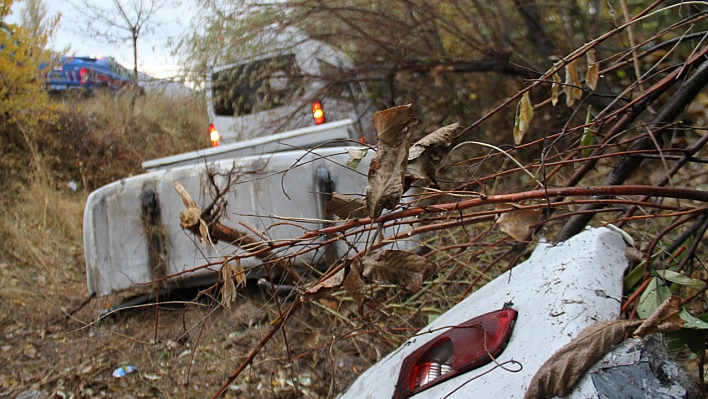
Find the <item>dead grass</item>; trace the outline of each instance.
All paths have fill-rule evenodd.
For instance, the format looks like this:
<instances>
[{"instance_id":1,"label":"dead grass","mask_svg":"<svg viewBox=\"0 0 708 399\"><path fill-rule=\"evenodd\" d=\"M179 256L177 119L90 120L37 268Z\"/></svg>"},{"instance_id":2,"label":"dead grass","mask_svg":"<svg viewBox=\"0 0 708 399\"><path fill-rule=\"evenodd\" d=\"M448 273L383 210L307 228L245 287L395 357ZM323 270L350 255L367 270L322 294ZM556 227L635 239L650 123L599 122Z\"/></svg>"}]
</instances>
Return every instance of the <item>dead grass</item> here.
<instances>
[{"instance_id":1,"label":"dead grass","mask_svg":"<svg viewBox=\"0 0 708 399\"><path fill-rule=\"evenodd\" d=\"M112 181L141 172L141 162L159 157L190 151L208 146L206 110L201 99L188 95L169 97L159 94L149 94L136 98L134 112L130 112L130 96L111 96L102 92L90 99L67 97L58 99L63 105L54 122L47 127L47 133L39 138L47 164L54 173L53 177L58 181L74 181L88 190L93 190Z\"/></svg>"}]
</instances>

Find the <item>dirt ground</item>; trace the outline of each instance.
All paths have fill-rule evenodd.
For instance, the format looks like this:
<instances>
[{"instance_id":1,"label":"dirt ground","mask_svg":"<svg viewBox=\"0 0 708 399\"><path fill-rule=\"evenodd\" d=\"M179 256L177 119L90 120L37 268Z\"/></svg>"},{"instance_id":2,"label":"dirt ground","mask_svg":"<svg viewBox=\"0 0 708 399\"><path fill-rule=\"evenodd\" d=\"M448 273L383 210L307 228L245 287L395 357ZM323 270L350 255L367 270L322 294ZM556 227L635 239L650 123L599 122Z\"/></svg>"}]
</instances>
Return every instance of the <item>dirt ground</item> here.
<instances>
[{"instance_id":1,"label":"dirt ground","mask_svg":"<svg viewBox=\"0 0 708 399\"><path fill-rule=\"evenodd\" d=\"M102 316L103 311L122 301L117 297L93 298L71 317L67 315L88 300L81 249L75 248L73 255L61 262L26 264L19 261L0 263L0 330L0 398L203 398L212 396L270 328L269 322L277 315L257 289L244 290L229 310L214 304L213 297L206 290L199 299L171 297L169 302L143 305ZM249 368L230 385L223 397L318 398L332 397L347 387L359 373L384 353L381 345L369 345L371 337L364 334L340 345L327 345L338 335L347 332L316 305L305 305L292 322L286 325L287 345L280 333L267 345ZM133 366L138 369L120 378L112 376L115 370L123 366Z\"/></svg>"}]
</instances>

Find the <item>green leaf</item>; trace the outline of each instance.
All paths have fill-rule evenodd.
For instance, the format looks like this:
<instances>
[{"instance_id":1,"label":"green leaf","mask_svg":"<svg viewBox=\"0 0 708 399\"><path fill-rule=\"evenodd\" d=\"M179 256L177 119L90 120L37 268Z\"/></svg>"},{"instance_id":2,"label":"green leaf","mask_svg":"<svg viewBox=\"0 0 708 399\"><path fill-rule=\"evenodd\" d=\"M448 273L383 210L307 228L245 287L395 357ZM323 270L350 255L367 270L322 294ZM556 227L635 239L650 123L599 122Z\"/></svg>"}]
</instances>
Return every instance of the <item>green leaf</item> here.
<instances>
[{"instance_id":1,"label":"green leaf","mask_svg":"<svg viewBox=\"0 0 708 399\"><path fill-rule=\"evenodd\" d=\"M665 285L661 284L657 278L653 277L651 281L640 297L640 301L637 310L637 312L640 318L645 319L652 315L657 308L667 299L671 296L671 292Z\"/></svg>"},{"instance_id":2,"label":"green leaf","mask_svg":"<svg viewBox=\"0 0 708 399\"><path fill-rule=\"evenodd\" d=\"M347 162L347 166L352 169L356 170L362 159L367 154L367 148L362 149L358 149L348 148L347 151L350 157L350 158Z\"/></svg>"},{"instance_id":3,"label":"green leaf","mask_svg":"<svg viewBox=\"0 0 708 399\"><path fill-rule=\"evenodd\" d=\"M665 340L669 354L676 354L686 346L688 341L688 336L687 329L682 329L678 331L668 332L664 334L666 341Z\"/></svg>"},{"instance_id":4,"label":"green leaf","mask_svg":"<svg viewBox=\"0 0 708 399\"><path fill-rule=\"evenodd\" d=\"M633 269L626 275L624 279L623 286L624 292L630 292L632 288L636 286L641 280L644 274L644 266L645 262L643 261Z\"/></svg>"},{"instance_id":5,"label":"green leaf","mask_svg":"<svg viewBox=\"0 0 708 399\"><path fill-rule=\"evenodd\" d=\"M655 270L656 275L666 280L688 287L693 288L697 290L703 288L705 284L702 280L694 279L677 272L669 270Z\"/></svg>"},{"instance_id":6,"label":"green leaf","mask_svg":"<svg viewBox=\"0 0 708 399\"><path fill-rule=\"evenodd\" d=\"M580 144L583 148L581 152L582 157L584 158L590 155L592 149L589 147L594 144L595 130L589 127L584 128L584 129ZM588 107L586 117L585 123L588 124L593 120L592 114L591 107Z\"/></svg>"},{"instance_id":7,"label":"green leaf","mask_svg":"<svg viewBox=\"0 0 708 399\"><path fill-rule=\"evenodd\" d=\"M685 308L681 310L680 316L686 323L683 325L684 329L708 330L708 323L692 315L691 315Z\"/></svg>"},{"instance_id":8,"label":"green leaf","mask_svg":"<svg viewBox=\"0 0 708 399\"><path fill-rule=\"evenodd\" d=\"M706 348L706 339L708 336L708 331L703 330L681 329L687 331L687 338L686 343L690 350L694 353L703 353Z\"/></svg>"},{"instance_id":9,"label":"green leaf","mask_svg":"<svg viewBox=\"0 0 708 399\"><path fill-rule=\"evenodd\" d=\"M583 158L588 157L593 149L591 147L594 143L595 132L593 129L585 128L581 140L581 146L586 148L583 148L581 154Z\"/></svg>"}]
</instances>

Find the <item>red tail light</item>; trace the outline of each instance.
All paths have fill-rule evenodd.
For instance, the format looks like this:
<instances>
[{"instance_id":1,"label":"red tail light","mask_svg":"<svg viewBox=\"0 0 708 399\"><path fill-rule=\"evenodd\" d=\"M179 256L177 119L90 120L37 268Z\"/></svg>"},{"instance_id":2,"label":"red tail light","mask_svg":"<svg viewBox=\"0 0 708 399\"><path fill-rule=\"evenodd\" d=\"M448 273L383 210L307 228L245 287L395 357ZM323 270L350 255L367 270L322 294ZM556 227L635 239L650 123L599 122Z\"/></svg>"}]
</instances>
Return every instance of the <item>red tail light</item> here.
<instances>
[{"instance_id":1,"label":"red tail light","mask_svg":"<svg viewBox=\"0 0 708 399\"><path fill-rule=\"evenodd\" d=\"M90 77L91 71L89 68L85 68L85 67L80 69L80 81L82 84L88 82L88 81Z\"/></svg>"},{"instance_id":2,"label":"red tail light","mask_svg":"<svg viewBox=\"0 0 708 399\"><path fill-rule=\"evenodd\" d=\"M394 399L405 399L451 378L489 363L503 351L510 337L516 317L517 312L508 306L503 309L474 318L456 326L438 336L409 355L403 362L396 387Z\"/></svg>"},{"instance_id":3,"label":"red tail light","mask_svg":"<svg viewBox=\"0 0 708 399\"><path fill-rule=\"evenodd\" d=\"M211 142L212 147L216 147L219 146L220 142L220 135L214 124L210 124L208 129L209 133L209 137Z\"/></svg>"},{"instance_id":4,"label":"red tail light","mask_svg":"<svg viewBox=\"0 0 708 399\"><path fill-rule=\"evenodd\" d=\"M321 102L312 102L312 108L313 116L315 124L322 124L326 122L324 111Z\"/></svg>"}]
</instances>

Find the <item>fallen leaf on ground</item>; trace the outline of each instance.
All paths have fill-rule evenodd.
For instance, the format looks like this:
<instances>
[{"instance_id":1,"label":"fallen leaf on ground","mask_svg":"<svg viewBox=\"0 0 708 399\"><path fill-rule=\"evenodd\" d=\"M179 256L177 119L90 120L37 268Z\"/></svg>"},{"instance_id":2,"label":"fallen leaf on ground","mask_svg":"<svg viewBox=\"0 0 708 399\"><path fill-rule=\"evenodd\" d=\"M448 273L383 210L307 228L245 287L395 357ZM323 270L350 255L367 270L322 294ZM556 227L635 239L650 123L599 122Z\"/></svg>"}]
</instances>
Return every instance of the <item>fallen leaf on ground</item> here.
<instances>
[{"instance_id":1,"label":"fallen leaf on ground","mask_svg":"<svg viewBox=\"0 0 708 399\"><path fill-rule=\"evenodd\" d=\"M25 345L23 352L24 356L30 359L35 359L37 356L38 352L36 348L33 344L29 343Z\"/></svg>"}]
</instances>

